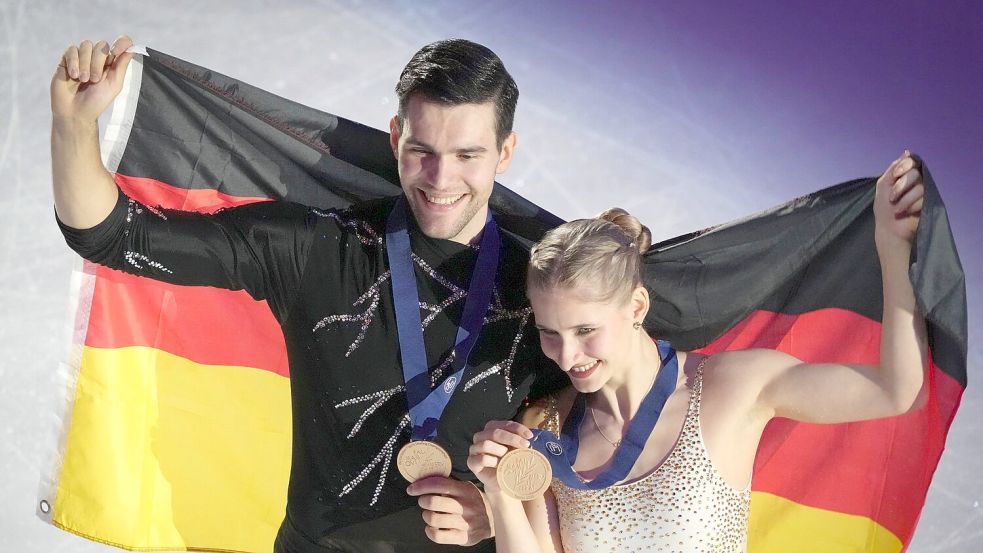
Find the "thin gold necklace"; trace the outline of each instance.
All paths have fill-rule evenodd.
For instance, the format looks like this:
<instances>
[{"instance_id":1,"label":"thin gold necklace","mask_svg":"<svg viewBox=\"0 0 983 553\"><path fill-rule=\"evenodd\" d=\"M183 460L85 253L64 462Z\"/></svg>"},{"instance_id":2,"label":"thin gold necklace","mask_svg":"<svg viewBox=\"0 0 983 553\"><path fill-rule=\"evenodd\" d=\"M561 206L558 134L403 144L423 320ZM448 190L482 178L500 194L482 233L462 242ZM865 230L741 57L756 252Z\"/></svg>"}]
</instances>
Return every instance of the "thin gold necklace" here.
<instances>
[{"instance_id":1,"label":"thin gold necklace","mask_svg":"<svg viewBox=\"0 0 983 553\"><path fill-rule=\"evenodd\" d=\"M588 405L589 412L593 422L598 431L602 438L614 447L617 448L621 445L622 439L615 441L610 440L604 433L597 421L595 416L593 406ZM661 358L661 354L659 354L660 362L659 370L656 371L656 377L658 376L658 372L662 369L661 364L662 360ZM655 378L653 378L653 386L654 382Z\"/></svg>"},{"instance_id":2,"label":"thin gold necklace","mask_svg":"<svg viewBox=\"0 0 983 553\"><path fill-rule=\"evenodd\" d=\"M604 433L597 421L595 416L594 411L592 406L588 406L592 420L594 424L602 438L614 447L617 448L621 445L622 440L613 441L608 438Z\"/></svg>"}]
</instances>

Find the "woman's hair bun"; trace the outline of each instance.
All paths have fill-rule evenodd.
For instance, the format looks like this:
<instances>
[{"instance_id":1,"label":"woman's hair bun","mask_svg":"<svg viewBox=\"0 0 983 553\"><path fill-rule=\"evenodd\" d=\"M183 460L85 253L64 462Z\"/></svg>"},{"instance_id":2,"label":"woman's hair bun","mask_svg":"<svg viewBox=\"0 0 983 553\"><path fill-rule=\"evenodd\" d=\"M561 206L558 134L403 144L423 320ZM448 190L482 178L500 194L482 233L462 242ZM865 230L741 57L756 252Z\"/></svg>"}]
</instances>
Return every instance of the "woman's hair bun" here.
<instances>
[{"instance_id":1,"label":"woman's hair bun","mask_svg":"<svg viewBox=\"0 0 983 553\"><path fill-rule=\"evenodd\" d=\"M615 225L623 232L630 242L634 244L640 253L646 252L652 243L652 236L650 230L635 217L622 208L614 207L604 211L595 218L610 222Z\"/></svg>"}]
</instances>

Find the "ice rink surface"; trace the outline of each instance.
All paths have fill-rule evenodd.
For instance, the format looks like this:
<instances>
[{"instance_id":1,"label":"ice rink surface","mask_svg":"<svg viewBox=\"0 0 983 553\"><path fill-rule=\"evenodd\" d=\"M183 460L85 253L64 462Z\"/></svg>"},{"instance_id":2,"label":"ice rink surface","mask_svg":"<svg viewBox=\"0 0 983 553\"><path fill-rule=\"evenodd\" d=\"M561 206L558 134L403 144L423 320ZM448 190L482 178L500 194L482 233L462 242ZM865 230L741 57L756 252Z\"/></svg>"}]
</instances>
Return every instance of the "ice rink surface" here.
<instances>
[{"instance_id":1,"label":"ice rink surface","mask_svg":"<svg viewBox=\"0 0 983 553\"><path fill-rule=\"evenodd\" d=\"M849 3L826 3L814 13L789 13L785 22L767 18L769 7L741 9L749 24L708 8L628 7L611 4L602 9L585 3L256 1L220 2L100 2L4 0L0 2L0 213L0 352L0 552L94 552L111 550L47 526L33 516L39 473L46 468L58 399L57 366L66 353L69 276L74 260L54 224L50 186L48 81L66 45L84 38L112 38L125 31L140 43L246 81L296 101L383 129L396 108L393 87L401 67L420 45L455 35L487 44L501 56L522 90L515 124L521 140L514 164L500 181L564 218L583 217L615 204L646 221L657 237L673 236L733 219L849 178L877 174L907 146L924 155L943 191L967 275L970 303L969 387L965 393L910 550L914 552L983 551L983 393L975 383L983 356L979 343L981 290L980 148L983 143L979 46L981 11L967 3L910 4L852 13Z\"/></svg>"}]
</instances>

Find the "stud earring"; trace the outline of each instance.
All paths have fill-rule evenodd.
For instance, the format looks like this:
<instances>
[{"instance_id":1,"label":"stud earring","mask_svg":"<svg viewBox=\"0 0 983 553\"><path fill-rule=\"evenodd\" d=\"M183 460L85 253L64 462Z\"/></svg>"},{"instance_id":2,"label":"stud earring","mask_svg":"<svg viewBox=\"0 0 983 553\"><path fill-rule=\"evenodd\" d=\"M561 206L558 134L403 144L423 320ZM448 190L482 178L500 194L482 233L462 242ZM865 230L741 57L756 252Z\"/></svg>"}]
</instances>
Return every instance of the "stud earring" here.
<instances>
[{"instance_id":1,"label":"stud earring","mask_svg":"<svg viewBox=\"0 0 983 553\"><path fill-rule=\"evenodd\" d=\"M633 323L633 327L635 330L639 330L641 328L642 324L642 323L637 321Z\"/></svg>"}]
</instances>

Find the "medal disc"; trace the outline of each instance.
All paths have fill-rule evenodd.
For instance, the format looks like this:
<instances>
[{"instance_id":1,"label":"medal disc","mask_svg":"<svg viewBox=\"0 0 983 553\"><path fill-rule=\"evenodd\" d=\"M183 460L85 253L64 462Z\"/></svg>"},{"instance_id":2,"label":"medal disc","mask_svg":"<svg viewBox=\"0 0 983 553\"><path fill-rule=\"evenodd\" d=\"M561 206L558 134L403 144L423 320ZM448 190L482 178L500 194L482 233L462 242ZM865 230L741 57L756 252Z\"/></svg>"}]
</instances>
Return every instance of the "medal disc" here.
<instances>
[{"instance_id":1,"label":"medal disc","mask_svg":"<svg viewBox=\"0 0 983 553\"><path fill-rule=\"evenodd\" d=\"M409 442L401 448L397 456L397 467L401 475L408 481L412 483L420 479L432 476L441 476L446 477L450 475L452 467L451 460L448 453L439 445L430 441L421 440Z\"/></svg>"},{"instance_id":2,"label":"medal disc","mask_svg":"<svg viewBox=\"0 0 983 553\"><path fill-rule=\"evenodd\" d=\"M497 481L500 488L512 497L520 500L527 501L542 495L549 486L552 479L552 468L549 461L542 453L529 448L511 450L503 456L499 462L497 469Z\"/></svg>"}]
</instances>

